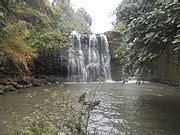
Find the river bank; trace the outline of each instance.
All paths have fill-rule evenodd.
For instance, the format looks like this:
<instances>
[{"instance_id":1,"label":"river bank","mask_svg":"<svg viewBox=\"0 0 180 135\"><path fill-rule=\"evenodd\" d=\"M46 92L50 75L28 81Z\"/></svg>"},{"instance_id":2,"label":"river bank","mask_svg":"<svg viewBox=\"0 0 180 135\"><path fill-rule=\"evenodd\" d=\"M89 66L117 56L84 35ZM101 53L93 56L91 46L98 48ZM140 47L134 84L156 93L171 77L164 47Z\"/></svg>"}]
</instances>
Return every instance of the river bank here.
<instances>
[{"instance_id":1,"label":"river bank","mask_svg":"<svg viewBox=\"0 0 180 135\"><path fill-rule=\"evenodd\" d=\"M10 77L2 78L0 80L0 95L2 95L6 93L6 92L15 91L20 92L20 93L24 91L26 88L33 87L44 86L46 84L56 84L62 82L63 82L63 78L50 75L51 76L43 75L37 75L39 76L25 77L19 81L15 78L8 78Z\"/></svg>"},{"instance_id":2,"label":"river bank","mask_svg":"<svg viewBox=\"0 0 180 135\"><path fill-rule=\"evenodd\" d=\"M38 87L46 85L55 84L64 83L65 81L65 79L64 78L50 75L39 75L37 76L27 77L21 80L22 81L17 81L17 79L13 78L1 78L0 81L0 95L3 95L8 92L15 92L21 93L25 91L29 89L26 88L34 87ZM145 83L141 83L137 84L135 79L134 81L130 81L130 83L130 84L133 83L137 85L142 85L146 84L148 82L149 83L155 83L161 85L163 85L167 87L171 87L175 89L175 90L179 92L180 90L180 86L178 85L173 85L175 84L170 85L170 83L162 82L160 82L156 80L146 80L147 82ZM113 81L110 83L125 83L122 81ZM129 82L125 82L128 83L129 83Z\"/></svg>"}]
</instances>

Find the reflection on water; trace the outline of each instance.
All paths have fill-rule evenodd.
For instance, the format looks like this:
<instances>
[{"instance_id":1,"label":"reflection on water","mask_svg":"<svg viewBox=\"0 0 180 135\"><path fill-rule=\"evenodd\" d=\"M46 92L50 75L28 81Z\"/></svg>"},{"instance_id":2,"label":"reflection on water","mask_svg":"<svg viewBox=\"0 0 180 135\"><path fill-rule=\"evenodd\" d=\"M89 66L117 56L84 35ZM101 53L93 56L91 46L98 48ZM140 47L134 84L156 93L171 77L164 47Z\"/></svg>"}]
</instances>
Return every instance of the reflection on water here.
<instances>
[{"instance_id":1,"label":"reflection on water","mask_svg":"<svg viewBox=\"0 0 180 135\"><path fill-rule=\"evenodd\" d=\"M180 134L180 93L176 92L173 88L166 86L151 83L143 85L130 84L110 83L112 84L104 83L99 85L97 84L86 84L82 83L76 84L65 84L64 89L70 89L73 96L76 100L84 91L88 91L93 88L97 89L95 95L97 99L101 100L101 104L93 111L90 123L89 131L95 130L103 132L112 132L112 134L118 133L127 134L144 134L142 135L151 134L160 134L165 135ZM3 121L7 120L11 120L10 113L6 112L11 108L20 113L24 115L31 113L34 109L33 107L35 103L41 102L49 96L42 90L45 89L60 90L58 85L53 86L47 86L34 88L30 88L29 90L24 93L20 94L16 93L8 93L4 96L0 96L0 134L4 135L6 131L5 127L3 125ZM31 98L26 98L27 95L33 93L36 92L36 96Z\"/></svg>"}]
</instances>

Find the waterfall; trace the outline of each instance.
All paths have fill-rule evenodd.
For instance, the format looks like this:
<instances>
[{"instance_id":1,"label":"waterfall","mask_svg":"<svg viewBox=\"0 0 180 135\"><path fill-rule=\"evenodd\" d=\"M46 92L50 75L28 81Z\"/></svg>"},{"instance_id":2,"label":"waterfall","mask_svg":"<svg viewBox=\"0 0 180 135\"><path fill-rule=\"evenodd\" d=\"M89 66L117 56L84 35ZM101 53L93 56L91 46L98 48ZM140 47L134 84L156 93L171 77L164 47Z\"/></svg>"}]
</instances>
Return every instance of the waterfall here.
<instances>
[{"instance_id":1,"label":"waterfall","mask_svg":"<svg viewBox=\"0 0 180 135\"><path fill-rule=\"evenodd\" d=\"M105 78L105 81L110 81L112 80L111 76L111 72L110 61L111 57L110 59L109 49L108 46L109 48L107 37L104 35L100 35L101 41L101 45L100 43L101 47L101 55L100 53L101 57L101 65L103 66Z\"/></svg>"},{"instance_id":2,"label":"waterfall","mask_svg":"<svg viewBox=\"0 0 180 135\"><path fill-rule=\"evenodd\" d=\"M68 80L71 81L78 81L82 82L86 81L86 70L84 58L84 55L81 48L81 43L80 34L76 33L77 32L72 32L70 36L71 40L71 41L73 45L71 49L69 49L69 58L68 75Z\"/></svg>"},{"instance_id":3,"label":"waterfall","mask_svg":"<svg viewBox=\"0 0 180 135\"><path fill-rule=\"evenodd\" d=\"M88 55L88 63L86 67L87 75L87 81L93 82L91 81L97 81L98 77L100 77L100 63L99 54L97 46L98 45L98 41L95 34L91 35L90 34L89 40Z\"/></svg>"},{"instance_id":4,"label":"waterfall","mask_svg":"<svg viewBox=\"0 0 180 135\"><path fill-rule=\"evenodd\" d=\"M69 56L68 75L68 81L79 82L91 82L98 81L98 79L103 78L104 81L111 81L111 79L110 58L108 41L105 35L101 34L93 34L86 36L87 38L83 40L87 40L88 41L83 44L83 47L81 43L83 42L82 35L75 32L72 32L70 36L72 45L72 47L69 51Z\"/></svg>"}]
</instances>

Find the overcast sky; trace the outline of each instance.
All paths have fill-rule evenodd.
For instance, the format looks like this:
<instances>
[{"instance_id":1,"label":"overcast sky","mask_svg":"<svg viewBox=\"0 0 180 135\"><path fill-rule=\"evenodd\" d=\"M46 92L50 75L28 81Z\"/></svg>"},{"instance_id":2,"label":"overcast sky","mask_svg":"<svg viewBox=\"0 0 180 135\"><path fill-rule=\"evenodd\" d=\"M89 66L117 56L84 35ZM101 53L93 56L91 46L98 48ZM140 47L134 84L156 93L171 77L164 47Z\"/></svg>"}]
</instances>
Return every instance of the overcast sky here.
<instances>
[{"instance_id":1,"label":"overcast sky","mask_svg":"<svg viewBox=\"0 0 180 135\"><path fill-rule=\"evenodd\" d=\"M116 18L112 16L112 14L115 9L122 0L71 0L71 2L74 8L76 9L80 7L84 7L87 12L89 13L93 20L92 25L92 32L97 33L101 33L112 29L112 24L111 24L115 19Z\"/></svg>"}]
</instances>

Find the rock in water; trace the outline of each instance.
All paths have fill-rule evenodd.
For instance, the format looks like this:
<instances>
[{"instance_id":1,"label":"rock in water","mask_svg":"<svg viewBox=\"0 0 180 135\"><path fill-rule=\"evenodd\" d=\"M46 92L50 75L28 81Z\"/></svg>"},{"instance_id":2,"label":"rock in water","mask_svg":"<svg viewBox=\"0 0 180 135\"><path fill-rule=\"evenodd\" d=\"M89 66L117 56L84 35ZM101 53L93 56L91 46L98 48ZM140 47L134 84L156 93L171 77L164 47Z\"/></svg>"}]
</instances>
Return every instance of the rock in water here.
<instances>
[{"instance_id":1,"label":"rock in water","mask_svg":"<svg viewBox=\"0 0 180 135\"><path fill-rule=\"evenodd\" d=\"M4 93L4 91L2 90L0 90L0 95L3 95Z\"/></svg>"},{"instance_id":2,"label":"rock in water","mask_svg":"<svg viewBox=\"0 0 180 135\"><path fill-rule=\"evenodd\" d=\"M16 87L15 89L13 85L6 85L8 86L4 86L4 91L16 91Z\"/></svg>"},{"instance_id":3,"label":"rock in water","mask_svg":"<svg viewBox=\"0 0 180 135\"><path fill-rule=\"evenodd\" d=\"M85 101L86 93L83 93L80 97L78 103L81 103Z\"/></svg>"}]
</instances>

